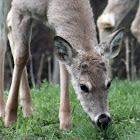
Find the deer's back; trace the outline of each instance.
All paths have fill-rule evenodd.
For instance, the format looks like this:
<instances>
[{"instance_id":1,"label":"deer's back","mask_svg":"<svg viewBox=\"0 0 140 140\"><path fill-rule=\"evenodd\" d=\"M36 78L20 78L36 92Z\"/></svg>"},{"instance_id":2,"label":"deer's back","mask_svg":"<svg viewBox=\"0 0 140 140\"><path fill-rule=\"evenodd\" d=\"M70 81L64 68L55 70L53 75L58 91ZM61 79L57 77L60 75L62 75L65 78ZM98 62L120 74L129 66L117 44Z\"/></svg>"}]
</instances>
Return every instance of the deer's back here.
<instances>
[{"instance_id":1,"label":"deer's back","mask_svg":"<svg viewBox=\"0 0 140 140\"><path fill-rule=\"evenodd\" d=\"M73 47L75 46L79 48L79 47L86 48L90 47L91 49L91 45L97 44L96 33L95 26L93 18L93 15L89 0L13 0L13 5L14 9L15 9L22 14L26 15L39 20L48 22L53 26L56 31L57 35L61 36L70 42Z\"/></svg>"}]
</instances>

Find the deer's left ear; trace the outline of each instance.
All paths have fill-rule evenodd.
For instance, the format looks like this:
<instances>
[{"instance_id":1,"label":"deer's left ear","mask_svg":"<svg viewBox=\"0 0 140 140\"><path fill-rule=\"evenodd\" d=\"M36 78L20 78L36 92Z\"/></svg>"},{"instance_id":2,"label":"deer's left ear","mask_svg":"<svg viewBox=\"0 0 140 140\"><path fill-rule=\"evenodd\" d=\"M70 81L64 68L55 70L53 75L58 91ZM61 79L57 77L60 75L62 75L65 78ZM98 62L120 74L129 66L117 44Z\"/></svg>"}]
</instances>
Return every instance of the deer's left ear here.
<instances>
[{"instance_id":1,"label":"deer's left ear","mask_svg":"<svg viewBox=\"0 0 140 140\"><path fill-rule=\"evenodd\" d=\"M119 54L121 46L121 43L123 38L124 32L124 28L122 28L113 33L109 36L108 36L104 42L100 44L102 45L100 46L102 46L104 51L103 52L106 57L110 59L115 57Z\"/></svg>"},{"instance_id":2,"label":"deer's left ear","mask_svg":"<svg viewBox=\"0 0 140 140\"><path fill-rule=\"evenodd\" d=\"M70 65L72 63L73 59L77 54L76 50L72 48L72 47L69 42L66 41L66 40L59 36L55 36L57 37L54 37L54 48L55 54L59 60L60 61L65 64Z\"/></svg>"}]
</instances>

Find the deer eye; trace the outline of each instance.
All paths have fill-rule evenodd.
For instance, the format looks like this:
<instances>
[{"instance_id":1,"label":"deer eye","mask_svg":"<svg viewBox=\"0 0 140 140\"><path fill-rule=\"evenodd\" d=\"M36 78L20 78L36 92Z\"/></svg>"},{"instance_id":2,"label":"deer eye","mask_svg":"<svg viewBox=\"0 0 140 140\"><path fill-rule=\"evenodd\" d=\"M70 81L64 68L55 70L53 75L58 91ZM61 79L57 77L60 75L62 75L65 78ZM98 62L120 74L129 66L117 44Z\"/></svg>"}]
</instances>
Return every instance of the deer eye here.
<instances>
[{"instance_id":1,"label":"deer eye","mask_svg":"<svg viewBox=\"0 0 140 140\"><path fill-rule=\"evenodd\" d=\"M89 91L88 87L86 85L82 84L80 84L80 89L85 92L88 93Z\"/></svg>"},{"instance_id":2,"label":"deer eye","mask_svg":"<svg viewBox=\"0 0 140 140\"><path fill-rule=\"evenodd\" d=\"M107 90L110 88L112 80L110 80L107 84L106 86Z\"/></svg>"}]
</instances>

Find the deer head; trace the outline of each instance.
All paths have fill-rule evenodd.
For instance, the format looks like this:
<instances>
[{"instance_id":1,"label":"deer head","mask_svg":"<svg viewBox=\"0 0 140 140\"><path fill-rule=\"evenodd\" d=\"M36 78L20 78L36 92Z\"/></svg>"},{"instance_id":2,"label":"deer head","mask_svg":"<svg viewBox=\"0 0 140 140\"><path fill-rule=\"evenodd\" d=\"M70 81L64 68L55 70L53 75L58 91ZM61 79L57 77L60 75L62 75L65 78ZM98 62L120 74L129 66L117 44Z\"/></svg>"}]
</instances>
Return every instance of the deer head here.
<instances>
[{"instance_id":1,"label":"deer head","mask_svg":"<svg viewBox=\"0 0 140 140\"><path fill-rule=\"evenodd\" d=\"M111 80L108 74L108 60L117 56L120 50L120 45L122 40L123 34L123 29L120 29L106 38L106 40L96 46L91 46L92 50L88 51L76 50L73 46L72 48L71 44L64 39L58 36L57 35L54 39L55 53L61 63L65 64L70 74L72 79L72 83L78 97L83 108L91 118L94 124L95 123L100 128L104 128L109 125L111 119L108 106L108 97L109 89L111 85Z\"/></svg>"}]
</instances>

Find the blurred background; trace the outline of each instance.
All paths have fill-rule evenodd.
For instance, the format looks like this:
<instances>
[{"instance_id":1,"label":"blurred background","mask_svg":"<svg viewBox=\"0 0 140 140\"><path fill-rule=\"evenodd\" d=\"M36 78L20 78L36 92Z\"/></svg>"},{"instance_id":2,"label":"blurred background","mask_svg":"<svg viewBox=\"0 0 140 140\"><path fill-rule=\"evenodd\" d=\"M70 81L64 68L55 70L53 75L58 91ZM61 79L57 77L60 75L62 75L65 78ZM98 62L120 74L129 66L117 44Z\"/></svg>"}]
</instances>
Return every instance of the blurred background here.
<instances>
[{"instance_id":1,"label":"blurred background","mask_svg":"<svg viewBox=\"0 0 140 140\"><path fill-rule=\"evenodd\" d=\"M39 87L41 82L46 79L47 82L49 83L53 82L55 84L59 84L59 67L58 62L54 55L53 54L53 47L52 42L53 42L51 37L52 35L52 30L47 27L38 21L36 21L33 27L33 31L31 41L31 51L30 58L27 65L29 83L31 88L34 85L38 87ZM135 37L131 34L130 29L131 23L135 17L136 12L138 7L138 2L125 18L119 27L125 27L125 34L120 53L113 61L112 64L112 76L113 78L117 77L122 80L129 79L130 76L130 80L133 81L140 79L140 46ZM11 52L9 45L8 44L7 54L6 52L5 69L5 88L9 88L11 83L13 68L13 62ZM107 4L107 0L90 0L93 8L95 23L97 23L97 19L101 14ZM126 61L126 46L129 47L129 59ZM129 67L129 73L126 72L126 62ZM97 31L98 40L99 40L98 29Z\"/></svg>"}]
</instances>

